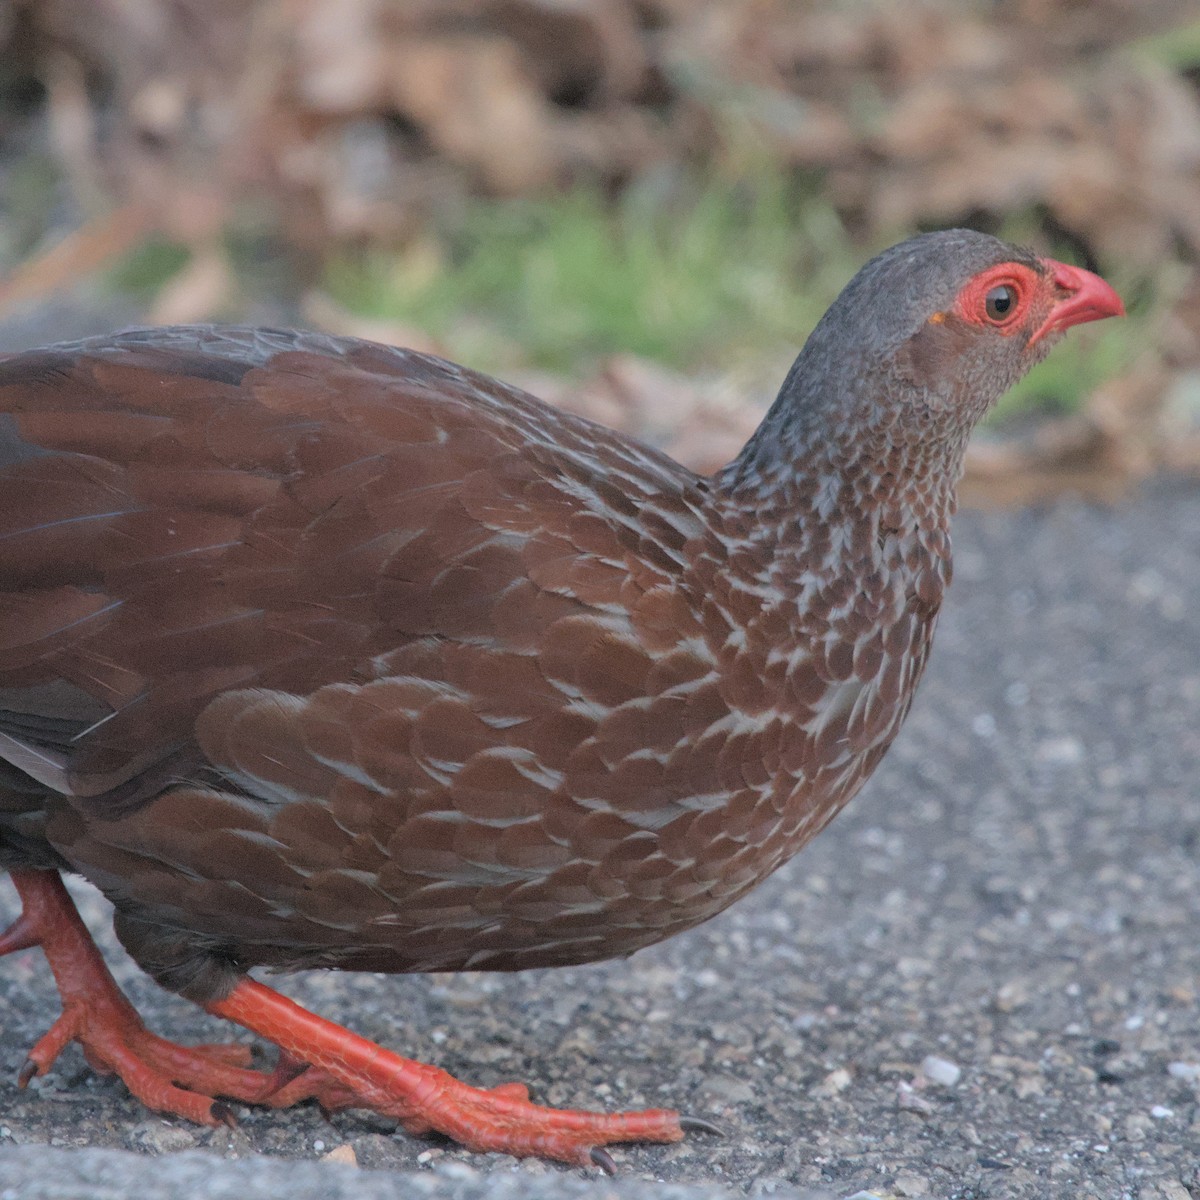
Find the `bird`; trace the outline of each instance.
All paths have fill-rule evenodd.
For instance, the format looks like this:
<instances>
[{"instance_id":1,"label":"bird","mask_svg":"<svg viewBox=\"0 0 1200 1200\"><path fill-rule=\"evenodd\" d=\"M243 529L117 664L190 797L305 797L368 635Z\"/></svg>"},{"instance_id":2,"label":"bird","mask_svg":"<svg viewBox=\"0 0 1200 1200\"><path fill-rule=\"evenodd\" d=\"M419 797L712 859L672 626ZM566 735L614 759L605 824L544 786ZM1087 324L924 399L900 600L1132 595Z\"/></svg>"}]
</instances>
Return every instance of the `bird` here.
<instances>
[{"instance_id":1,"label":"bird","mask_svg":"<svg viewBox=\"0 0 1200 1200\"><path fill-rule=\"evenodd\" d=\"M152 1109L209 1125L233 1120L229 1102L375 1109L415 1134L437 1131L468 1148L612 1169L611 1144L674 1141L709 1124L668 1110L606 1113L540 1107L520 1082L483 1090L377 1045L296 1005L250 973L314 968L382 972L511 971L624 957L717 915L793 856L860 789L898 733L924 669L951 568L950 521L971 427L1073 325L1124 314L1117 292L1096 274L961 228L918 234L863 265L810 334L758 429L732 463L703 477L634 438L547 405L515 387L431 355L315 332L212 326L139 329L0 357L0 862L21 897L21 914L0 938L0 954L41 946L56 980L63 1011L29 1053L18 1082L46 1072L69 1042ZM256 1070L244 1045L181 1046L151 1032L113 980L61 880L82 875L110 899L117 938L154 981L278 1046L274 1068Z\"/></svg>"}]
</instances>

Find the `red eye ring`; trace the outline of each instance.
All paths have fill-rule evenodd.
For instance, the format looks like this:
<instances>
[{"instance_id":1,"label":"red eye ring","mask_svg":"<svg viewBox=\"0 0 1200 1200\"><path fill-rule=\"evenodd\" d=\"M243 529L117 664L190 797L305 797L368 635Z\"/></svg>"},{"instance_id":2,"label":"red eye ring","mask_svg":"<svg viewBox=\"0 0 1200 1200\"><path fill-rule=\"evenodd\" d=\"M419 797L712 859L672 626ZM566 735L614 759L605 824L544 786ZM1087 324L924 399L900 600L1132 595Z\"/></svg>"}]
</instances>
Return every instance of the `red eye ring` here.
<instances>
[{"instance_id":1,"label":"red eye ring","mask_svg":"<svg viewBox=\"0 0 1200 1200\"><path fill-rule=\"evenodd\" d=\"M1024 327L1037 292L1040 279L1037 272L1021 263L1008 262L998 264L981 272L969 280L959 293L954 308L956 315L970 324L1009 336Z\"/></svg>"}]
</instances>

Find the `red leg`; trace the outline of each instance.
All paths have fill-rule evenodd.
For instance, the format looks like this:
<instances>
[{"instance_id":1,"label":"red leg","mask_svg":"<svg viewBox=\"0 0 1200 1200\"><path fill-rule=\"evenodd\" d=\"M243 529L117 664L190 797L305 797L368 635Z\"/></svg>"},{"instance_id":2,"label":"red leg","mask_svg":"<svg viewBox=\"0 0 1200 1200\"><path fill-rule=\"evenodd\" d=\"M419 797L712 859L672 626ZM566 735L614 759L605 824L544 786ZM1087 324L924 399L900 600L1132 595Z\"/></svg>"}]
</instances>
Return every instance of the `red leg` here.
<instances>
[{"instance_id":1,"label":"red leg","mask_svg":"<svg viewBox=\"0 0 1200 1200\"><path fill-rule=\"evenodd\" d=\"M326 1071L293 1058L287 1051L280 1049L277 1070L281 1085L269 1094L263 1102L270 1107L282 1108L314 1098L328 1115L346 1108L361 1107L363 1103L357 1093ZM529 1089L524 1083L508 1082L489 1089L494 1094L515 1097L525 1101L529 1101Z\"/></svg>"},{"instance_id":2,"label":"red leg","mask_svg":"<svg viewBox=\"0 0 1200 1200\"><path fill-rule=\"evenodd\" d=\"M250 1054L247 1047L228 1045L181 1046L150 1033L112 977L56 871L14 870L10 874L23 903L23 913L0 938L0 955L35 946L41 946L54 973L64 1011L31 1051L19 1077L22 1086L36 1074L44 1074L70 1041L79 1041L91 1066L100 1071L119 1075L134 1096L151 1108L210 1125L232 1119L225 1106L213 1101L219 1095L256 1103L277 1085L273 1076L249 1069Z\"/></svg>"},{"instance_id":3,"label":"red leg","mask_svg":"<svg viewBox=\"0 0 1200 1200\"><path fill-rule=\"evenodd\" d=\"M236 1022L280 1046L280 1063L270 1075L247 1069L248 1050L230 1046L182 1047L151 1034L113 980L56 871L17 870L10 873L23 902L23 914L0 939L0 954L41 945L54 973L63 1003L63 1013L31 1051L20 1082L45 1072L71 1040L79 1041L93 1067L118 1074L133 1094L149 1107L209 1125L233 1119L215 1095L280 1107L313 1097L330 1110L362 1106L399 1119L411 1133L440 1131L469 1148L614 1168L604 1145L620 1142L676 1142L687 1128L714 1130L712 1126L665 1110L607 1114L545 1108L530 1103L524 1084L508 1082L490 1090L469 1087L438 1068L403 1058L309 1012L254 980L242 979L226 999L207 1004L208 1011Z\"/></svg>"},{"instance_id":4,"label":"red leg","mask_svg":"<svg viewBox=\"0 0 1200 1200\"><path fill-rule=\"evenodd\" d=\"M683 1138L684 1127L677 1112L662 1110L607 1114L545 1108L530 1103L522 1084L506 1084L489 1091L465 1085L440 1069L402 1057L311 1013L266 986L248 978L241 980L226 999L207 1004L208 1011L232 1020L280 1046L286 1055L308 1062L317 1073L317 1092L332 1081L336 1107L365 1107L399 1119L410 1132L440 1131L470 1149L549 1158L582 1165L593 1163L609 1168L612 1162L600 1146L620 1142L676 1142ZM300 1087L306 1077L301 1074L294 1083Z\"/></svg>"}]
</instances>

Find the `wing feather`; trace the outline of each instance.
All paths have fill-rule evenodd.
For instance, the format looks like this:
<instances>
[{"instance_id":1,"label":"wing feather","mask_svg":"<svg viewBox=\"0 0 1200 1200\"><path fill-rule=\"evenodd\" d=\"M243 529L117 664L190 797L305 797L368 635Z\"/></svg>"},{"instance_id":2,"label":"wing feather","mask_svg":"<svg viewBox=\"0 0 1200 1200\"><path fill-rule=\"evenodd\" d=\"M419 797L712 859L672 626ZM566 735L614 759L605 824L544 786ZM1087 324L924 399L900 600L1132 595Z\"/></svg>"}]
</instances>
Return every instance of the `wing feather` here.
<instances>
[{"instance_id":1,"label":"wing feather","mask_svg":"<svg viewBox=\"0 0 1200 1200\"><path fill-rule=\"evenodd\" d=\"M195 733L202 712L233 717L222 695L312 696L328 685L360 685L405 664L440 688L484 669L450 655L405 654L425 639L474 646L491 669L522 677L531 697L564 684L521 674L551 625L562 628L550 645L580 658L558 672L573 687L610 700L643 686L649 666L643 654L599 652L595 631L570 635L571 620L596 616L626 602L632 565L648 559L669 570L680 528L664 529L662 553L647 556L634 527L643 497L688 486L683 468L598 426L549 410L529 396L431 357L321 335L199 327L132 332L0 359L0 758L56 793L89 799L96 811L146 798L161 786L156 767L213 767L261 781L272 775L267 759L287 757L288 722L261 712L218 752ZM264 785L264 799L313 794L333 778L305 745L290 767ZM480 796L517 765L485 760L471 772ZM617 485L597 456L617 462ZM652 570L639 588L662 585Z\"/></svg>"}]
</instances>

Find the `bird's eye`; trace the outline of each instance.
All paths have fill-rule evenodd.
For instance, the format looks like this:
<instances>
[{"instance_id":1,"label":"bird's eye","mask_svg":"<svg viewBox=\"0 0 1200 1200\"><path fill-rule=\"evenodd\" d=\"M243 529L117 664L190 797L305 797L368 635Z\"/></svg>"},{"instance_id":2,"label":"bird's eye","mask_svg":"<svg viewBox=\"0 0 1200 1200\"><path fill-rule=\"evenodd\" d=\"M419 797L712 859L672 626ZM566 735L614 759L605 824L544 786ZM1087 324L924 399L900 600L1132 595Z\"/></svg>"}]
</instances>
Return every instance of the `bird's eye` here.
<instances>
[{"instance_id":1,"label":"bird's eye","mask_svg":"<svg viewBox=\"0 0 1200 1200\"><path fill-rule=\"evenodd\" d=\"M987 292L985 300L985 310L988 318L994 322L999 323L1006 321L1013 312L1017 303L1017 293L1015 288L1007 284L1002 284L992 288Z\"/></svg>"}]
</instances>

